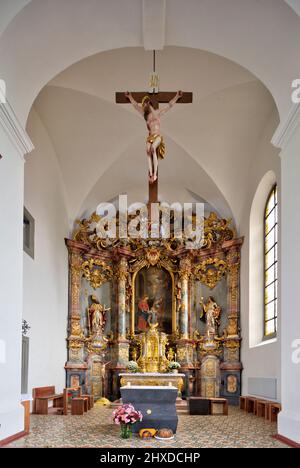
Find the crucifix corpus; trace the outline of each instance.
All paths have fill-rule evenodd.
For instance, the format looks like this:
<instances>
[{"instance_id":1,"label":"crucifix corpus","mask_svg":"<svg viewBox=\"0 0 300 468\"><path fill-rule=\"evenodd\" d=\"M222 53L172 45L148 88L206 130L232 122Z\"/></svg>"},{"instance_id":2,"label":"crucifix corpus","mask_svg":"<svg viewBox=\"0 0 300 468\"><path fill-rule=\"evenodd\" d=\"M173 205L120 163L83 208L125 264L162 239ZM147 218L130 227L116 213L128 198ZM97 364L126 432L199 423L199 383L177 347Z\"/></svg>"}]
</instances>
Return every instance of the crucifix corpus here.
<instances>
[{"instance_id":1,"label":"crucifix corpus","mask_svg":"<svg viewBox=\"0 0 300 468\"><path fill-rule=\"evenodd\" d=\"M149 202L154 203L158 202L158 160L165 158L165 144L160 131L160 117L164 114L176 103L192 103L192 92L159 92L155 93L143 92L130 92L116 92L116 103L123 104L131 103L138 112L142 115L146 122L148 133L146 141L146 151L148 159L149 173ZM161 109L158 108L160 103L166 103L167 105Z\"/></svg>"}]
</instances>

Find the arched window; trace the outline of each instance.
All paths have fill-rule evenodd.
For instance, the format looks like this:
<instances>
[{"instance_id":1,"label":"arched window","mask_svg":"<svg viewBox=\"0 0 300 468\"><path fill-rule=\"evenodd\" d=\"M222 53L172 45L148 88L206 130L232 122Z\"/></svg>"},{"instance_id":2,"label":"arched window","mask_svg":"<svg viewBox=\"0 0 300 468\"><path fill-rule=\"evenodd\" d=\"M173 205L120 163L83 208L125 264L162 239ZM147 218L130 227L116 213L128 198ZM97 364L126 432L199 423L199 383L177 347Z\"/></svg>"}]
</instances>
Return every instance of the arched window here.
<instances>
[{"instance_id":1,"label":"arched window","mask_svg":"<svg viewBox=\"0 0 300 468\"><path fill-rule=\"evenodd\" d=\"M277 330L277 309L278 287L278 210L277 187L278 186L274 185L267 199L264 215L264 335L265 339L275 337Z\"/></svg>"}]
</instances>

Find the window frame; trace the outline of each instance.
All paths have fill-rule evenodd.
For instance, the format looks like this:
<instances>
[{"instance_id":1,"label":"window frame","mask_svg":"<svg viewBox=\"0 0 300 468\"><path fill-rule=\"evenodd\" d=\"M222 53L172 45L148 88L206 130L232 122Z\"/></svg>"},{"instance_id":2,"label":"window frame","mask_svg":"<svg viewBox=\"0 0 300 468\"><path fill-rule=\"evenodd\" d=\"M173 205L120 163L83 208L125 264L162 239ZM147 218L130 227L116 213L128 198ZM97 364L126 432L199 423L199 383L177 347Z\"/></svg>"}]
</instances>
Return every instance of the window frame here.
<instances>
[{"instance_id":1,"label":"window frame","mask_svg":"<svg viewBox=\"0 0 300 468\"><path fill-rule=\"evenodd\" d=\"M263 289L263 341L271 340L277 337L278 325L278 204L278 188L276 182L272 187L267 197L264 209L263 220ZM274 289L277 284L277 293L273 300L266 303L265 297L266 289L270 284L274 283ZM276 249L276 258L273 264L266 268L266 256L268 252L272 250L272 248ZM276 214L274 224L266 235L266 225L267 219L270 214L274 209ZM268 234L272 231L273 228L275 230L274 243L267 251L266 247L266 238ZM266 306L272 302L274 302L274 313L271 319L267 320L266 315ZM275 268L274 279L271 283L267 284L266 277L266 271L273 267ZM274 319L275 331L272 333L266 335L266 323ZM275 198L275 203L273 209L269 212L268 216L266 216L268 205L273 194L274 192Z\"/></svg>"},{"instance_id":2,"label":"window frame","mask_svg":"<svg viewBox=\"0 0 300 468\"><path fill-rule=\"evenodd\" d=\"M33 217L28 210L24 206L23 217L23 251L26 253L34 260L35 254L35 221ZM26 222L28 233L28 243L27 245L26 240L24 234L24 225Z\"/></svg>"}]
</instances>

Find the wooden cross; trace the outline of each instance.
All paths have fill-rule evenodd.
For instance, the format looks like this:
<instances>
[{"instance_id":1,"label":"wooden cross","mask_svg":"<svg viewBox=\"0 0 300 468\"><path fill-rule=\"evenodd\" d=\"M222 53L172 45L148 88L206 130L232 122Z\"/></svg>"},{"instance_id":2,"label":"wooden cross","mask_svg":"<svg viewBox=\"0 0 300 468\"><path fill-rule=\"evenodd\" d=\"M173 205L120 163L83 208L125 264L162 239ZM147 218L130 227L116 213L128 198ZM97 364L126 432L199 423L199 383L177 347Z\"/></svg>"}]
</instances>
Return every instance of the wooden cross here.
<instances>
[{"instance_id":1,"label":"wooden cross","mask_svg":"<svg viewBox=\"0 0 300 468\"><path fill-rule=\"evenodd\" d=\"M152 105L154 109L158 109L160 103L169 103L175 96L177 92L160 92L153 94L146 92L131 92L132 95L136 102L141 103L145 96L149 96ZM149 204L158 202L158 179L153 183L149 183ZM183 92L182 97L178 99L177 103L182 104L192 103L193 97L193 92ZM116 92L116 103L121 104L130 104L129 100L126 97L124 92Z\"/></svg>"}]
</instances>

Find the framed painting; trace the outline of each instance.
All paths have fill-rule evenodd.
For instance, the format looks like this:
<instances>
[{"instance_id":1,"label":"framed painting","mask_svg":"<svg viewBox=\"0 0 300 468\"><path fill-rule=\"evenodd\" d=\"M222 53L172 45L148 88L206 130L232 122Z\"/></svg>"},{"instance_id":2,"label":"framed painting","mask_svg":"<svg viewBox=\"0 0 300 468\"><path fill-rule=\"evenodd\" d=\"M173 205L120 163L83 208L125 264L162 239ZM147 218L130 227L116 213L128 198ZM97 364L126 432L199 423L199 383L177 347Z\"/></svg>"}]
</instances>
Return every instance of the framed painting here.
<instances>
[{"instance_id":1,"label":"framed painting","mask_svg":"<svg viewBox=\"0 0 300 468\"><path fill-rule=\"evenodd\" d=\"M151 266L142 268L134 275L133 282L132 311L132 332L137 333L147 331L151 323L158 323L158 330L170 335L174 330L174 321L176 318L176 311L174 308L174 278L172 273L162 268Z\"/></svg>"}]
</instances>

